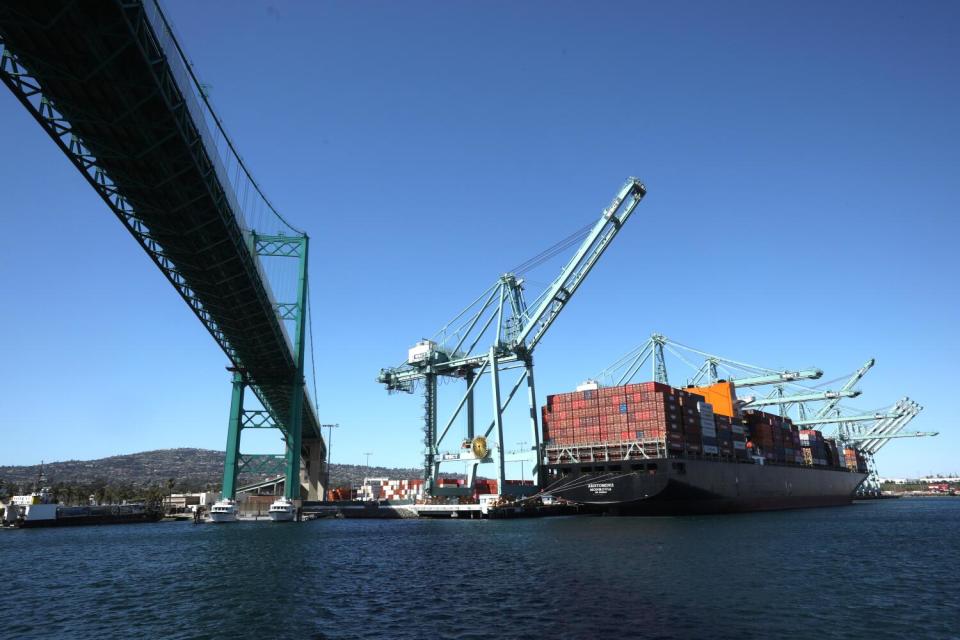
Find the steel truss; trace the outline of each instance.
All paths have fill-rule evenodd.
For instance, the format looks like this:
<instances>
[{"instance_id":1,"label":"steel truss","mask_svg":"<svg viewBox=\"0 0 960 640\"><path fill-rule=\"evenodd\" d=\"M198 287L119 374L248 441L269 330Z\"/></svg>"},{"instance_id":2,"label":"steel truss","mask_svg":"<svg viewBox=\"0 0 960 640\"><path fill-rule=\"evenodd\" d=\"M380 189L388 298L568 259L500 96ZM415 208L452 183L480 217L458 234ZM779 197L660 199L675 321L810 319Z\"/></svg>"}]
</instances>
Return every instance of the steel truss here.
<instances>
[{"instance_id":1,"label":"steel truss","mask_svg":"<svg viewBox=\"0 0 960 640\"><path fill-rule=\"evenodd\" d=\"M323 447L318 421L303 386L303 331L307 237L261 236L245 231L239 218L243 212L226 170L220 161L192 85L192 73L158 5L154 1L122 0L87 6L77 2L58 9L30 4L0 7L0 78L94 189L164 275L230 359L234 380L224 493L233 495L237 472L245 464L237 449L242 428L279 428L287 441L287 479L299 476L299 455L304 431L315 447ZM301 258L300 300L275 304L258 257L262 255ZM264 410L243 411L244 389L251 388ZM49 47L63 38L75 38L69 44L81 52L68 59L60 54L68 45ZM296 322L298 335L291 346L283 321ZM29 63L9 43L15 38L30 55ZM257 192L262 194L237 155L236 159ZM127 135L132 130L143 133L134 139ZM297 479L286 486L300 487Z\"/></svg>"},{"instance_id":2,"label":"steel truss","mask_svg":"<svg viewBox=\"0 0 960 640\"><path fill-rule=\"evenodd\" d=\"M272 464L279 458L269 455L265 463L262 455L240 454L241 433L245 429L273 428L281 431L286 450L284 457L285 497L292 499L301 499L301 460L305 457L310 498L318 498L319 460L323 459L322 451L310 451L315 447L323 448L321 438L311 439L304 450L303 431L304 369L306 350L309 239L306 235L294 237L252 234L250 238L250 245L257 256L295 259L298 263L297 301L276 304L278 318L295 321L294 351L298 373L286 382L291 386L292 401L289 415L283 416L269 408L250 410L244 409L244 390L252 384L242 369L233 368L233 390L228 427L227 452L222 493L226 497L235 497L237 477L241 472L259 473L264 464Z\"/></svg>"}]
</instances>

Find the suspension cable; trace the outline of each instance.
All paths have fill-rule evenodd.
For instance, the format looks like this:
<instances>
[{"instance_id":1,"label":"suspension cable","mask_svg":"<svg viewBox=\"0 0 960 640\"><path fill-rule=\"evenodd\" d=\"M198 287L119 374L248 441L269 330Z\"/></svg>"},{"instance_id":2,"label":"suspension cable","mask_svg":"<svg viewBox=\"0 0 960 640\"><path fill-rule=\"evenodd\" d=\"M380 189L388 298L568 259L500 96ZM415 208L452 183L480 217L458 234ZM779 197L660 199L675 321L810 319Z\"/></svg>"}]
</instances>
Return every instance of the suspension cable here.
<instances>
[{"instance_id":1,"label":"suspension cable","mask_svg":"<svg viewBox=\"0 0 960 640\"><path fill-rule=\"evenodd\" d=\"M192 63L188 59L158 2L154 0L153 4L167 31L170 35L177 52L184 63L185 67L197 90L196 92L207 108L228 146L233 153L244 173L267 206L279 220L295 233L305 236L305 232L295 227L280 214L263 192L258 184L251 174L214 109L207 95L194 71Z\"/></svg>"},{"instance_id":2,"label":"suspension cable","mask_svg":"<svg viewBox=\"0 0 960 640\"><path fill-rule=\"evenodd\" d=\"M317 382L315 360L313 320L310 290L308 285L306 293L307 305L309 337L310 358L311 362L313 397L314 412L319 426L320 416L318 405L317 386Z\"/></svg>"}]
</instances>

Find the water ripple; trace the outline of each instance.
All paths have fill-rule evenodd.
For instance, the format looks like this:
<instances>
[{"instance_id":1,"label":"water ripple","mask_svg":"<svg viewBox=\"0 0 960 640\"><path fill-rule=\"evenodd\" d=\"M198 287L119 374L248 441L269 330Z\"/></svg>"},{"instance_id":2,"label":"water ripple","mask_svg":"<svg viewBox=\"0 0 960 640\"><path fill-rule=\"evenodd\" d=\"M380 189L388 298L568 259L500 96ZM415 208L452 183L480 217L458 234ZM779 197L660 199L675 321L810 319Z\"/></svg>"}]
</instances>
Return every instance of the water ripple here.
<instances>
[{"instance_id":1,"label":"water ripple","mask_svg":"<svg viewBox=\"0 0 960 640\"><path fill-rule=\"evenodd\" d=\"M960 561L960 500L903 500L860 504L846 508L732 516L676 518L563 518L517 521L318 521L295 526L254 523L220 526L175 523L0 532L4 586L0 594L0 610L6 612L0 638L259 638L364 639L597 638L608 636L657 639L710 638L746 640L777 637L831 639L878 638L960 639L960 601L955 581Z\"/></svg>"}]
</instances>

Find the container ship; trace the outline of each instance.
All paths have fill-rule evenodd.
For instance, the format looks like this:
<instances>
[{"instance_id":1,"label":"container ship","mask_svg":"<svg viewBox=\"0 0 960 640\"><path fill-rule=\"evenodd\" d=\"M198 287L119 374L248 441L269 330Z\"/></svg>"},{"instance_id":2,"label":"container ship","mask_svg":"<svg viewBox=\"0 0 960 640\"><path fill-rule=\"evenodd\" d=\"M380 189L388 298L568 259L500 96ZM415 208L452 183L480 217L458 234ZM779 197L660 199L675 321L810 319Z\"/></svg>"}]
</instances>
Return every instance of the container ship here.
<instances>
[{"instance_id":1,"label":"container ship","mask_svg":"<svg viewBox=\"0 0 960 640\"><path fill-rule=\"evenodd\" d=\"M732 382L722 381L710 386L679 389L653 382L607 387L588 382L573 392L549 396L542 410L547 494L613 514L638 515L707 514L829 506L849 504L868 471L865 458L857 449L842 447L816 430L800 430L787 418L755 410L740 410Z\"/></svg>"}]
</instances>

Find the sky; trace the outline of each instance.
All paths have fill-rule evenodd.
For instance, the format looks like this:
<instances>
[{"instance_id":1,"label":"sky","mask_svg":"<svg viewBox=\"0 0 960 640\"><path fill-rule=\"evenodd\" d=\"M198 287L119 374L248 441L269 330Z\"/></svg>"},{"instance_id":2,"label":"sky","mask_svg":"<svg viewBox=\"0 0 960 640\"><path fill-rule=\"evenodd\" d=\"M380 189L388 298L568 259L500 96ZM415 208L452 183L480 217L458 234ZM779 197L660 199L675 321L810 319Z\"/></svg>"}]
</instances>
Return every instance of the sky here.
<instances>
[{"instance_id":1,"label":"sky","mask_svg":"<svg viewBox=\"0 0 960 640\"><path fill-rule=\"evenodd\" d=\"M871 356L878 361L846 406L867 410L885 407L907 394L926 408L909 428L941 432L937 438L893 440L877 457L881 476L959 472L960 426L947 384L960 360L956 190L960 174L957 63L960 58L960 6L950 2L659 3L499 2L168 2L166 11L243 157L279 211L312 236L310 271L320 419L341 426L333 435L332 462L414 466L421 461L420 397L388 395L376 382L378 370L402 362L410 345L441 327L503 272L597 218L628 175L642 178L649 193L535 352L538 394L566 392L657 332L709 352L771 368L821 367L827 380L850 374ZM7 90L0 91L0 278L2 284L0 465L89 458L167 447L224 448L230 388L226 356L91 188ZM275 438L244 434L245 452L280 451ZM550 281L563 265L557 260L530 274L530 292ZM513 413L508 438L529 442L528 426ZM691 373L671 364L675 385Z\"/></svg>"}]
</instances>

